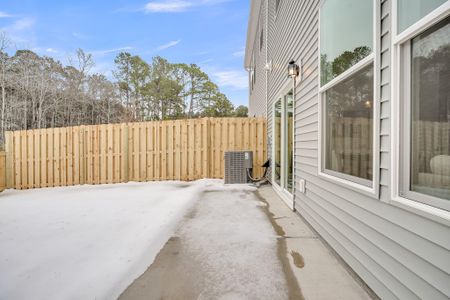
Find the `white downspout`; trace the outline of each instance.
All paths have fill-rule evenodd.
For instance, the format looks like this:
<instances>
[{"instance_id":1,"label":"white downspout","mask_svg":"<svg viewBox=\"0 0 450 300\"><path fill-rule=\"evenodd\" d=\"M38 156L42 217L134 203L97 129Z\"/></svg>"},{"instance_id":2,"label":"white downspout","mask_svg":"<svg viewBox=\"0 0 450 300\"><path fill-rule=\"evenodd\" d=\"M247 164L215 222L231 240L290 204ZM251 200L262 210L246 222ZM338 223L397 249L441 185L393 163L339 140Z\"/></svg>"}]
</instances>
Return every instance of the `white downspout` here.
<instances>
[{"instance_id":1,"label":"white downspout","mask_svg":"<svg viewBox=\"0 0 450 300\"><path fill-rule=\"evenodd\" d=\"M296 146L295 139L295 108L296 102L295 104L296 96L296 76L294 76L292 82L293 80L293 86L292 90L293 96L292 94L293 102L293 120L292 124L293 128L293 133L292 131L293 137L292 139L293 143L293 151L292 158L293 168L292 189L292 195L293 201L292 205L293 211L296 211L295 204L295 195L296 189L295 170L295 144Z\"/></svg>"},{"instance_id":2,"label":"white downspout","mask_svg":"<svg viewBox=\"0 0 450 300\"><path fill-rule=\"evenodd\" d=\"M265 3L265 67L264 65L265 73L265 114L266 122L267 126L269 122L268 115L268 103L269 99L268 96L268 74L270 70L266 68L268 64L268 27L269 29L268 23L269 9L268 4L269 6L269 0L266 0ZM270 146L269 148L269 136L266 136L267 150L267 159L272 157L272 155L271 151L272 147ZM272 145L273 141L270 141L270 145ZM268 132L266 129L266 134L268 134ZM271 178L273 177L269 175L267 175Z\"/></svg>"},{"instance_id":3,"label":"white downspout","mask_svg":"<svg viewBox=\"0 0 450 300\"><path fill-rule=\"evenodd\" d=\"M268 74L269 70L265 67L268 65L268 21L269 9L268 4L269 6L269 0L266 0L265 3L265 66L264 68L266 72L265 73L266 76L265 81L265 114L266 120L268 123Z\"/></svg>"}]
</instances>

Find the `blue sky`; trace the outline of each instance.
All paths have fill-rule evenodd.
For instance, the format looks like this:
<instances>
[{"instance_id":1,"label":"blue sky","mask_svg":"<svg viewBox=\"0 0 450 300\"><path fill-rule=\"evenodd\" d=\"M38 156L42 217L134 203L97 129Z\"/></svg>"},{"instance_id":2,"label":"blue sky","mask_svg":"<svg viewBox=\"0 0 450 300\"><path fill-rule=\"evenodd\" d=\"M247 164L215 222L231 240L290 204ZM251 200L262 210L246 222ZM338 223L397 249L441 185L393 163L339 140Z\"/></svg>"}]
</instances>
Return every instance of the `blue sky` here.
<instances>
[{"instance_id":1,"label":"blue sky","mask_svg":"<svg viewBox=\"0 0 450 300\"><path fill-rule=\"evenodd\" d=\"M111 77L111 71L114 67L113 60L119 51L126 51L139 56L150 62L153 56L160 55L173 62L196 63L206 72L235 105L248 104L248 85L246 72L243 68L243 58L249 5L249 1L239 0L149 0L140 1L112 0L91 1L75 0L57 1L53 0L2 0L0 4L0 30L5 32L17 49L31 49L40 54L55 57L65 63L78 47L93 54L96 64L94 71L99 72Z\"/></svg>"}]
</instances>

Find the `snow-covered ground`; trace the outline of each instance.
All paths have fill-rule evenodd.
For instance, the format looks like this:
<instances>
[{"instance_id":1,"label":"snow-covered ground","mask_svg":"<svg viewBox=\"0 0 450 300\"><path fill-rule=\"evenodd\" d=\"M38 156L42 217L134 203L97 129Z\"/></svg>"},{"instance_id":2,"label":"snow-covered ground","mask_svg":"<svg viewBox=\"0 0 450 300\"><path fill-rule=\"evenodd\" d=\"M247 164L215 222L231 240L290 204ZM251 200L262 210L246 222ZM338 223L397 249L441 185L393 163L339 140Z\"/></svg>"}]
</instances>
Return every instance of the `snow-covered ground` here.
<instances>
[{"instance_id":1,"label":"snow-covered ground","mask_svg":"<svg viewBox=\"0 0 450 300\"><path fill-rule=\"evenodd\" d=\"M202 180L191 183L175 182L139 183L92 186L81 186L20 191L9 190L0 194L0 299L114 299L136 278L144 272L176 229L178 223L194 204L206 187L222 187L221 181L213 180Z\"/></svg>"}]
</instances>

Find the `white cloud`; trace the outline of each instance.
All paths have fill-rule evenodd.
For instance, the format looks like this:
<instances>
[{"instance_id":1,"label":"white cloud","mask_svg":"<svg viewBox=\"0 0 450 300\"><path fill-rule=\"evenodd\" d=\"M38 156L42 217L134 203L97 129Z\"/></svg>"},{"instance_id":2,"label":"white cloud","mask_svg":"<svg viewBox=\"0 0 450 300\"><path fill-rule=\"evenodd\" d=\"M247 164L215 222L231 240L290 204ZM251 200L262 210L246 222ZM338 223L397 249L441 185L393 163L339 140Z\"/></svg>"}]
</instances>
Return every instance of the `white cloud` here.
<instances>
[{"instance_id":1,"label":"white cloud","mask_svg":"<svg viewBox=\"0 0 450 300\"><path fill-rule=\"evenodd\" d=\"M114 48L110 49L98 50L88 52L94 55L105 55L111 53L128 50L130 50L134 49L133 47L129 46L124 46L126 47Z\"/></svg>"},{"instance_id":2,"label":"white cloud","mask_svg":"<svg viewBox=\"0 0 450 300\"><path fill-rule=\"evenodd\" d=\"M237 89L246 89L248 86L248 80L247 73L243 71L239 71L235 70L236 71L230 71L214 72L213 76L219 86L223 86L226 87L226 86Z\"/></svg>"},{"instance_id":3,"label":"white cloud","mask_svg":"<svg viewBox=\"0 0 450 300\"><path fill-rule=\"evenodd\" d=\"M48 48L47 47L46 52L53 53L58 53L59 51L53 48Z\"/></svg>"},{"instance_id":4,"label":"white cloud","mask_svg":"<svg viewBox=\"0 0 450 300\"><path fill-rule=\"evenodd\" d=\"M167 1L163 1L155 2L157 1L147 3L145 6L145 11L151 13L172 12L181 12L192 6L192 2L183 1L179 1L165 0Z\"/></svg>"},{"instance_id":5,"label":"white cloud","mask_svg":"<svg viewBox=\"0 0 450 300\"><path fill-rule=\"evenodd\" d=\"M167 49L175 46L181 42L181 40L174 40L176 41L171 41L165 44L161 45L157 47L157 51L159 51Z\"/></svg>"},{"instance_id":6,"label":"white cloud","mask_svg":"<svg viewBox=\"0 0 450 300\"><path fill-rule=\"evenodd\" d=\"M2 11L0 11L0 18L9 18L14 16L10 14Z\"/></svg>"},{"instance_id":7,"label":"white cloud","mask_svg":"<svg viewBox=\"0 0 450 300\"><path fill-rule=\"evenodd\" d=\"M76 32L72 32L72 36L75 38L80 39L87 39L90 37L82 33Z\"/></svg>"},{"instance_id":8,"label":"white cloud","mask_svg":"<svg viewBox=\"0 0 450 300\"><path fill-rule=\"evenodd\" d=\"M34 27L35 21L35 19L30 17L25 17L27 18L22 18L16 21L11 25L6 27L7 32L8 31L15 32L21 31L28 30Z\"/></svg>"},{"instance_id":9,"label":"white cloud","mask_svg":"<svg viewBox=\"0 0 450 300\"><path fill-rule=\"evenodd\" d=\"M238 57L243 57L245 54L245 49L243 50L237 51L232 53L233 56Z\"/></svg>"},{"instance_id":10,"label":"white cloud","mask_svg":"<svg viewBox=\"0 0 450 300\"><path fill-rule=\"evenodd\" d=\"M34 44L36 38L35 37L33 29L35 24L35 19L32 17L25 17L16 20L10 24L4 27L0 28L0 31L4 31L13 43L19 43L21 47L28 47L30 48L32 44Z\"/></svg>"},{"instance_id":11,"label":"white cloud","mask_svg":"<svg viewBox=\"0 0 450 300\"><path fill-rule=\"evenodd\" d=\"M207 58L209 59L206 59L202 61L199 62L199 64L205 64L210 63L214 61L215 60L211 58Z\"/></svg>"},{"instance_id":12,"label":"white cloud","mask_svg":"<svg viewBox=\"0 0 450 300\"><path fill-rule=\"evenodd\" d=\"M193 7L207 5L215 5L221 3L231 1L229 0L159 0L155 1L152 1L146 4L143 10L148 13L170 13L183 12Z\"/></svg>"}]
</instances>

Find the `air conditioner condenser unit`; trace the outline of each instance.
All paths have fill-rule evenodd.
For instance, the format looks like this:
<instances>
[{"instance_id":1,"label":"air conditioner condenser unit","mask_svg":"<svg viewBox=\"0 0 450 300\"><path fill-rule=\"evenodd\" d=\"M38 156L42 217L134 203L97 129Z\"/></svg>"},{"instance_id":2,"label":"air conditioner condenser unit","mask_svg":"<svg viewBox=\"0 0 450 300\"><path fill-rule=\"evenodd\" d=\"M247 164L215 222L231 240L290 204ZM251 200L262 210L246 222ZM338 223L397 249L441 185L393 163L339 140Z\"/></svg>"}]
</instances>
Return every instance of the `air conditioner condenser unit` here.
<instances>
[{"instance_id":1,"label":"air conditioner condenser unit","mask_svg":"<svg viewBox=\"0 0 450 300\"><path fill-rule=\"evenodd\" d=\"M250 176L252 176L253 162L253 151L226 151L224 155L225 167L225 175L224 173L225 184L243 184L247 183L252 182Z\"/></svg>"}]
</instances>

